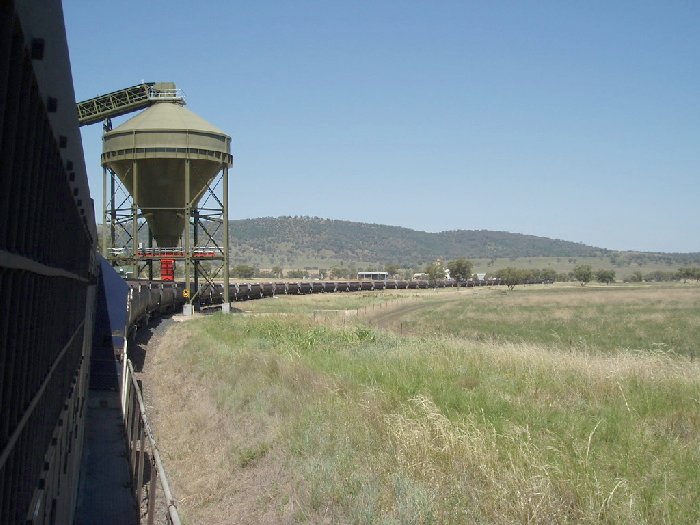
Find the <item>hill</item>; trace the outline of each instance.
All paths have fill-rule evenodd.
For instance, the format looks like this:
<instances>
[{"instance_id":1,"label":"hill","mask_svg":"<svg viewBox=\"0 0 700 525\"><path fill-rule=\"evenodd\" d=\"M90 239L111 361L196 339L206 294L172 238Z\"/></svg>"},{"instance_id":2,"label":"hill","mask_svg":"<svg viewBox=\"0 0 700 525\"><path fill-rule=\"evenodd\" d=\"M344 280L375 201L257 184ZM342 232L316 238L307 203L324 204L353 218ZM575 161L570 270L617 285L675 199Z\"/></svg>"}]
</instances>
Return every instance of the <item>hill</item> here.
<instances>
[{"instance_id":1,"label":"hill","mask_svg":"<svg viewBox=\"0 0 700 525\"><path fill-rule=\"evenodd\" d=\"M391 262L409 267L423 264L439 257L447 260L463 257L474 259L493 259L535 257L598 257L612 255L608 250L562 240L498 231L476 230L458 230L432 233L393 226L308 217L270 217L230 221L233 260L237 263L245 263L260 267L278 264L282 266L303 266L307 264L345 262L385 264Z\"/></svg>"},{"instance_id":2,"label":"hill","mask_svg":"<svg viewBox=\"0 0 700 525\"><path fill-rule=\"evenodd\" d=\"M674 272L681 266L700 266L700 253L662 253L610 250L557 239L499 231L477 230L457 230L432 233L402 227L301 216L281 216L230 221L232 264L246 264L259 268L270 268L277 265L287 268L329 268L336 265L370 269L378 269L391 262L406 268L421 269L424 264L439 258L447 260L463 257L473 260L477 271L489 272L507 266L530 268L553 268L558 272L568 273L577 264L587 263L596 268L615 268L621 278L638 269L645 274L655 272Z\"/></svg>"}]
</instances>

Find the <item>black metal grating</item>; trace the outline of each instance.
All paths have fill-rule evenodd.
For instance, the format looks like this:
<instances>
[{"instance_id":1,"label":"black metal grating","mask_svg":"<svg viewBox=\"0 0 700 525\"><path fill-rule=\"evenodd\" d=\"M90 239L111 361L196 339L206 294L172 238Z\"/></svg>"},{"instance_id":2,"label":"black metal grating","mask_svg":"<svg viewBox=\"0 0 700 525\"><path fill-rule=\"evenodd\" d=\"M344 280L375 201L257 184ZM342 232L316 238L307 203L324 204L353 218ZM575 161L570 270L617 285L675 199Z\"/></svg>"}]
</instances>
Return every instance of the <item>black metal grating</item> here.
<instances>
[{"instance_id":1,"label":"black metal grating","mask_svg":"<svg viewBox=\"0 0 700 525\"><path fill-rule=\"evenodd\" d=\"M0 252L9 264L0 267L0 447L4 459L0 464L0 521L6 523L25 522L32 495L40 483L44 466L44 455L50 444L66 400L74 387L82 357L86 296L89 280L91 240L75 202L56 140L47 115L48 108L39 91L32 63L32 46L26 43L12 2L0 0ZM65 446L72 447L72 437Z\"/></svg>"}]
</instances>

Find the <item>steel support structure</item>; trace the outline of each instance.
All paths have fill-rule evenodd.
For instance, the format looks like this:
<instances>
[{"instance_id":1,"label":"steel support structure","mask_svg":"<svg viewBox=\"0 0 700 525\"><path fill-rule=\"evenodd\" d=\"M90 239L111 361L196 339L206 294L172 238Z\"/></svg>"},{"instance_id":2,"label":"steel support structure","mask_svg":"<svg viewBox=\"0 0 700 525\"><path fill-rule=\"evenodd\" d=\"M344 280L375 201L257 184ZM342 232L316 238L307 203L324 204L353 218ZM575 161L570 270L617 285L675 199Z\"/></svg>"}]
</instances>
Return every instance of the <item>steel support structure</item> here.
<instances>
[{"instance_id":1,"label":"steel support structure","mask_svg":"<svg viewBox=\"0 0 700 525\"><path fill-rule=\"evenodd\" d=\"M188 219L184 233L183 246L185 266L185 284L190 296L187 302L190 312L199 308L199 296L210 287L223 286L223 311L230 311L229 284L229 266L230 250L228 234L228 187L229 165L223 162L219 171L209 183L196 195L189 195L189 161L185 163L185 215Z\"/></svg>"},{"instance_id":2,"label":"steel support structure","mask_svg":"<svg viewBox=\"0 0 700 525\"><path fill-rule=\"evenodd\" d=\"M188 218L182 236L181 245L177 247L153 247L152 236L146 220L147 215L157 210L153 208L142 209L139 205L139 176L138 161L134 160L130 174L134 194L129 193L114 172L107 167L103 167L103 223L107 228L102 233L102 251L108 261L128 278L154 279L154 264L166 259L173 260L184 268L184 281L187 292L185 312L189 313L199 309L199 296L209 287L223 286L223 311L230 312L229 281L229 260L230 256L228 214L228 189L229 163L223 162L219 171L197 195L190 195L190 159L185 159L184 207L166 209L178 211Z\"/></svg>"},{"instance_id":3,"label":"steel support structure","mask_svg":"<svg viewBox=\"0 0 700 525\"><path fill-rule=\"evenodd\" d=\"M152 236L143 215L135 204L134 198L129 193L113 171L105 167L103 171L103 227L101 243L101 248L105 258L125 277L134 278L153 278L153 268L152 261L145 261L139 265L138 259L139 239L144 237L148 239L149 247L152 247ZM137 168L132 174L137 181Z\"/></svg>"}]
</instances>

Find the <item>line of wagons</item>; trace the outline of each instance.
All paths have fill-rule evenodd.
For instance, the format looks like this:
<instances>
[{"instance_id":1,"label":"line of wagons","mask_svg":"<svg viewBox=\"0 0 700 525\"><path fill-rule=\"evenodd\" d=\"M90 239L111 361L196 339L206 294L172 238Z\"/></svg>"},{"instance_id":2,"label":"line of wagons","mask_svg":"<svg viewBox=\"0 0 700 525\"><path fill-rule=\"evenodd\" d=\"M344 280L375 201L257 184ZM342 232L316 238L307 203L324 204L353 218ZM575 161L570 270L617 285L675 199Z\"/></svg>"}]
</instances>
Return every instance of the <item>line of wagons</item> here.
<instances>
[{"instance_id":1,"label":"line of wagons","mask_svg":"<svg viewBox=\"0 0 700 525\"><path fill-rule=\"evenodd\" d=\"M264 282L260 283L234 283L229 285L229 297L231 301L244 301L279 295L301 295L317 293L334 293L396 289L418 289L454 287L469 287L481 285L496 285L501 284L497 278L481 283L476 283L471 279L467 281L447 280L439 280L432 284L427 280L345 281ZM148 321L150 317L174 312L182 308L185 301L183 295L185 284L180 282L129 280L128 311L128 326L135 327ZM223 303L223 285L205 285L200 286L198 297L200 306L214 305Z\"/></svg>"},{"instance_id":2,"label":"line of wagons","mask_svg":"<svg viewBox=\"0 0 700 525\"><path fill-rule=\"evenodd\" d=\"M232 301L242 301L256 299L278 295L301 295L319 293L334 293L396 289L418 289L454 287L471 287L475 285L474 281L459 281L451 280L439 280L432 284L427 280L345 281L317 281L283 282L243 283L230 284L229 295ZM223 299L223 286L219 285L212 286L206 285L200 292L200 305L207 305L220 304ZM489 285L501 284L497 279L484 284Z\"/></svg>"}]
</instances>

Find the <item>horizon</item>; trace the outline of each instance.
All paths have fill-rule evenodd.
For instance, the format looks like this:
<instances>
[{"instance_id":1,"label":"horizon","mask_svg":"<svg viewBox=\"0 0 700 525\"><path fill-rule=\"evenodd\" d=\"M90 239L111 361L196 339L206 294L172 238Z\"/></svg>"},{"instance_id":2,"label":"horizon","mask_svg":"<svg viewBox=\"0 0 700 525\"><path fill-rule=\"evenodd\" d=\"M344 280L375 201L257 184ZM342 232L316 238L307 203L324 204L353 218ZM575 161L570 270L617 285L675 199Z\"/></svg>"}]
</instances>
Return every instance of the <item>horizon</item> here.
<instances>
[{"instance_id":1,"label":"horizon","mask_svg":"<svg viewBox=\"0 0 700 525\"><path fill-rule=\"evenodd\" d=\"M694 22L700 18L700 3L640 4L632 2L572 4L508 1L497 5L448 1L437 7L416 2L332 4L310 0L295 3L247 4L240 2L217 4L215 19L203 3L195 10L188 2L168 2L168 24L152 23L162 17L162 4L127 2L115 11L108 3L65 2L63 6L77 100L84 100L145 81L173 81L187 94L188 108L231 136L234 165L231 171L229 218L289 215L336 216L349 221L385 224L432 232L456 229L507 231L624 251L697 253L700 245L688 232L700 219L696 198L700 193L700 104L700 71L695 67L700 50L700 35ZM102 208L101 125L81 128L92 197L98 216ZM116 38L95 38L96 28L115 31ZM110 57L109 73L104 75L104 57ZM134 114L114 120L115 128Z\"/></svg>"}]
</instances>

